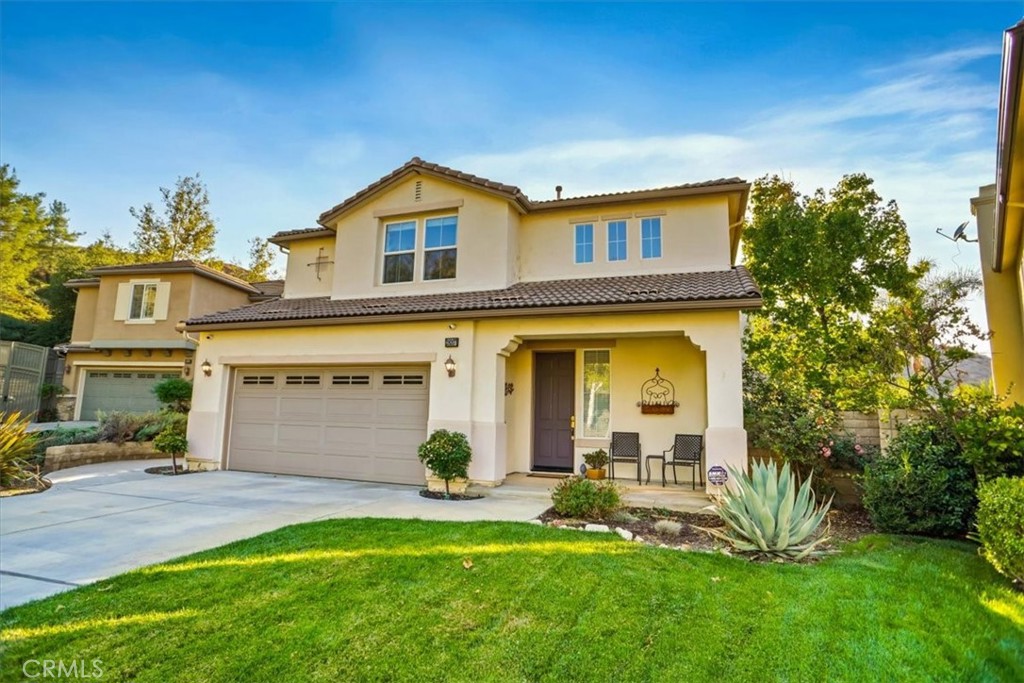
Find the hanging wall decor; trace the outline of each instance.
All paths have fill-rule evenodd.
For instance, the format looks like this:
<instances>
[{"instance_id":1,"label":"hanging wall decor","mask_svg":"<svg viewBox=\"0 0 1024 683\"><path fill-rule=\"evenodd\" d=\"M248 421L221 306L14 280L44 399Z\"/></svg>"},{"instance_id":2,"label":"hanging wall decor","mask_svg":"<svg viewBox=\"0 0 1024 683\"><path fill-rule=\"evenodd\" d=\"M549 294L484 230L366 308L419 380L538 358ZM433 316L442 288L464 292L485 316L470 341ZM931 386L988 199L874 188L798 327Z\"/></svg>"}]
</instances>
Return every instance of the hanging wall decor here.
<instances>
[{"instance_id":1,"label":"hanging wall decor","mask_svg":"<svg viewBox=\"0 0 1024 683\"><path fill-rule=\"evenodd\" d=\"M637 404L641 409L641 414L658 414L665 415L674 414L675 408L680 405L675 399L675 389L673 384L660 376L660 369L656 367L654 376L646 381L641 388L641 399Z\"/></svg>"}]
</instances>

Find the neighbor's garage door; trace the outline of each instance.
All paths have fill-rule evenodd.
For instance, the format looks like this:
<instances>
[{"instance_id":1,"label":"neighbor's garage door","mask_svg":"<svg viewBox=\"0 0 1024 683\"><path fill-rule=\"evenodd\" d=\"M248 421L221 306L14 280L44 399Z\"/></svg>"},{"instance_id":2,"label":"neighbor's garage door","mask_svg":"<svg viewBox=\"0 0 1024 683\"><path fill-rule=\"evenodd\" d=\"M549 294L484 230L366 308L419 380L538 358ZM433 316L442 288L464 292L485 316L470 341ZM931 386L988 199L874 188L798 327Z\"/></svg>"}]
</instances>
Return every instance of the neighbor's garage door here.
<instances>
[{"instance_id":1,"label":"neighbor's garage door","mask_svg":"<svg viewBox=\"0 0 1024 683\"><path fill-rule=\"evenodd\" d=\"M417 484L424 482L424 468L417 458L417 446L426 438L428 403L428 367L385 368L341 368L241 369L236 372L227 465L229 469L342 478L366 481Z\"/></svg>"},{"instance_id":2,"label":"neighbor's garage door","mask_svg":"<svg viewBox=\"0 0 1024 683\"><path fill-rule=\"evenodd\" d=\"M152 390L156 383L170 377L180 377L180 373L175 372L169 373L104 369L86 370L81 407L80 420L94 420L98 410L107 413L114 411L125 411L135 413L141 413L159 410L161 406Z\"/></svg>"}]
</instances>

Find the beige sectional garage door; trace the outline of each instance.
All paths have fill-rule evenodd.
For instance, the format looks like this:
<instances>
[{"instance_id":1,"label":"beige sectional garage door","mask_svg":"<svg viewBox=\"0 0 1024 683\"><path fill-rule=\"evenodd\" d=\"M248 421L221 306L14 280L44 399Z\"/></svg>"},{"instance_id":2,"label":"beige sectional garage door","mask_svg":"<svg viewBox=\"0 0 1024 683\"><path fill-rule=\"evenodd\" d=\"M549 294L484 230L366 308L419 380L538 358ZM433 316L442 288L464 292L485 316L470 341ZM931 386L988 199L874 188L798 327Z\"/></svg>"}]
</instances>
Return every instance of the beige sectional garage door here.
<instances>
[{"instance_id":1,"label":"beige sectional garage door","mask_svg":"<svg viewBox=\"0 0 1024 683\"><path fill-rule=\"evenodd\" d=\"M428 367L362 368L292 368L240 369L236 372L227 467L236 470L331 477L378 482L417 484L424 483L424 469L417 457L417 446L426 438L428 403Z\"/></svg>"}]
</instances>

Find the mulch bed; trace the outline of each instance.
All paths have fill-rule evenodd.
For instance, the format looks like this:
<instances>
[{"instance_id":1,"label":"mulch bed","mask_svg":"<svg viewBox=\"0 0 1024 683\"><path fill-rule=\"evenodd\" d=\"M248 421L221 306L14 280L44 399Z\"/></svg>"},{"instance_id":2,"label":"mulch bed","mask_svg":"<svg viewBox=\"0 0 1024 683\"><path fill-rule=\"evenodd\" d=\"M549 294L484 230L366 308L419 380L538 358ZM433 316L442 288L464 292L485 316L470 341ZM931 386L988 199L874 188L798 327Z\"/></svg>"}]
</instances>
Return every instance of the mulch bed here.
<instances>
[{"instance_id":1,"label":"mulch bed","mask_svg":"<svg viewBox=\"0 0 1024 683\"><path fill-rule=\"evenodd\" d=\"M463 501L478 500L484 497L478 494L466 494L452 493L447 495L442 491L432 491L425 489L419 491L419 496L434 500Z\"/></svg>"},{"instance_id":2,"label":"mulch bed","mask_svg":"<svg viewBox=\"0 0 1024 683\"><path fill-rule=\"evenodd\" d=\"M724 549L726 545L695 527L722 529L726 524L715 514L683 512L659 508L634 507L625 509L607 519L594 519L586 520L561 517L552 507L536 518L547 526L581 528L588 524L605 524L612 530L623 529L642 539L648 545L697 551L712 552ZM827 517L831 539L823 548L836 549L840 543L854 541L875 531L863 509L830 510ZM677 535L668 530L656 528L657 523L662 520L677 522L682 525Z\"/></svg>"},{"instance_id":3,"label":"mulch bed","mask_svg":"<svg viewBox=\"0 0 1024 683\"><path fill-rule=\"evenodd\" d=\"M198 471L185 469L184 467L179 464L176 475L172 466L168 465L166 466L159 466L147 468L143 471L148 474L174 476L178 476L187 474L198 473Z\"/></svg>"}]
</instances>

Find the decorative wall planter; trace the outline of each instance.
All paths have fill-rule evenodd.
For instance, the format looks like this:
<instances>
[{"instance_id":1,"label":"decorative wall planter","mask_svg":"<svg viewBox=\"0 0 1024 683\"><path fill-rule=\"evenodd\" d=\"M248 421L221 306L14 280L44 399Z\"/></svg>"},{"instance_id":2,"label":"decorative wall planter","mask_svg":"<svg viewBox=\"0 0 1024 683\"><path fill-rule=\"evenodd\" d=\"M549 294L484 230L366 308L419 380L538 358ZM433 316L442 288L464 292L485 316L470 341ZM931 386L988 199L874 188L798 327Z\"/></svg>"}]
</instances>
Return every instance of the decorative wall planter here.
<instances>
[{"instance_id":1,"label":"decorative wall planter","mask_svg":"<svg viewBox=\"0 0 1024 683\"><path fill-rule=\"evenodd\" d=\"M654 376L646 381L641 388L641 399L636 405L641 408L641 414L662 415L672 415L679 404L675 399L674 384L660 376L660 369L656 367Z\"/></svg>"}]
</instances>

